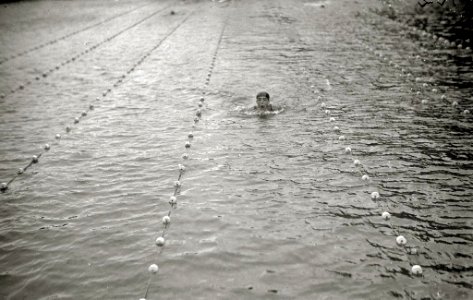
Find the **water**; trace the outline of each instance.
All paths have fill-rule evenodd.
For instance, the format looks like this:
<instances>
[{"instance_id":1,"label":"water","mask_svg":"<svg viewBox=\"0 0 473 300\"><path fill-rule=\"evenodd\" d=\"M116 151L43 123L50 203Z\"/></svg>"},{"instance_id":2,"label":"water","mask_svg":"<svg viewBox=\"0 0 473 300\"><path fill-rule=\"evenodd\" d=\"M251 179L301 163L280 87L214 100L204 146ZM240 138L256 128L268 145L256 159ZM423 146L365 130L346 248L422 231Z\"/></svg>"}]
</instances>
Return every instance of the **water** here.
<instances>
[{"instance_id":1,"label":"water","mask_svg":"<svg viewBox=\"0 0 473 300\"><path fill-rule=\"evenodd\" d=\"M160 266L159 274L151 282L147 299L466 299L472 297L472 136L471 115L462 112L471 109L471 52L455 49L439 49L425 39L398 33L391 21L372 12L377 2L281 1L172 2L90 1L85 9L82 1L41 1L16 3L2 9L2 58L141 6L130 13L51 45L3 63L0 87L5 92L30 79L33 83L2 99L0 158L0 178L6 182L47 142L52 147L1 196L0 296L5 299L138 299L144 296L149 276L146 268L153 262ZM167 213L180 162L187 167L162 254L157 257L154 242L162 230L161 218ZM253 106L257 91L269 91L272 103L285 108L278 115L249 116L243 108ZM160 12L37 81L33 78L91 45L103 41L162 8ZM420 254L410 256L394 240L401 233ZM201 92L206 92L202 119L192 127ZM117 86L112 85L157 44L157 48ZM73 126L73 120L93 102L95 108ZM422 265L422 278L410 274L412 264ZM48 10L59 26L51 28L49 18L41 18ZM388 223L379 216L385 209L394 216ZM189 131L194 134L189 151L184 148ZM381 194L379 201L370 200L373 190ZM371 176L369 181L360 180L363 173ZM65 126L72 126L72 132L66 135ZM189 153L189 160L181 159L182 153ZM211 69L210 85L204 85ZM64 138L54 141L57 132ZM357 158L364 166L353 165ZM222 41L215 52L223 28ZM353 153L344 153L348 145ZM210 69L215 54L215 68Z\"/></svg>"}]
</instances>

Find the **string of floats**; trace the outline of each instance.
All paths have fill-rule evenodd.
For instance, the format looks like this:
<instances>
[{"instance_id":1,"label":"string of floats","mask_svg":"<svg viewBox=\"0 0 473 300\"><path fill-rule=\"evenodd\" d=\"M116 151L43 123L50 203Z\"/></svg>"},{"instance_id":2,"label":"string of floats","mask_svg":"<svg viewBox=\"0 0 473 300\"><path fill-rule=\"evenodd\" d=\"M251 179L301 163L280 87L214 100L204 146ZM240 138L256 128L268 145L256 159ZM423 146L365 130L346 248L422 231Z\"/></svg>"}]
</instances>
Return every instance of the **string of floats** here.
<instances>
[{"instance_id":1,"label":"string of floats","mask_svg":"<svg viewBox=\"0 0 473 300\"><path fill-rule=\"evenodd\" d=\"M411 86L411 92L423 106L429 105L431 99L438 99L442 102L447 104L457 110L458 113L466 117L472 112L466 107L462 107L458 100L454 99L448 99L446 95L441 93L440 88L436 87L432 87L432 83L424 82L421 77L414 77L414 72L408 68L395 63L393 58L383 54L382 50L377 49L367 42L370 38L366 38L366 41L359 40L359 44L363 50L367 50L370 54L376 57L387 66L393 69L405 82ZM396 237L393 242L402 249L410 266L410 273L414 276L423 276L424 271L421 265L416 258L421 252L418 245L414 245L412 241L415 238L410 238L396 225L392 222L392 218L402 214L395 213L390 203L385 200L379 189L375 188L368 192L371 200L375 203L377 208L380 212L379 217L385 221ZM471 55L471 48L460 43L456 43L428 32L409 25L390 20L390 23L403 29L409 34L420 37L429 38L438 49L450 49L458 51L463 55ZM348 145L344 145L344 152L352 158L353 165L357 168L361 181L368 182L372 180L368 171L360 160L352 153L357 151ZM331 107L324 102L321 102L320 107L329 121L337 124L332 128L338 135L338 141L343 143L348 140L343 131L337 123L336 117L331 117ZM427 61L427 58L417 54L414 58L418 61ZM425 242L421 242L423 247L425 248ZM330 85L328 79L326 84Z\"/></svg>"},{"instance_id":2,"label":"string of floats","mask_svg":"<svg viewBox=\"0 0 473 300\"><path fill-rule=\"evenodd\" d=\"M34 80L27 80L13 88L8 91L4 91L0 93L0 99L3 99L9 97L33 84L34 81L39 81L43 78L45 78L59 70L63 67L74 62L83 56L95 50L101 46L111 41L119 36L135 27L156 15L166 9L172 5L165 6L167 7L157 9L150 14L136 22L128 26L114 34L91 46L87 48L75 55L61 62L47 71L42 72L42 74L34 77Z\"/></svg>"},{"instance_id":3,"label":"string of floats","mask_svg":"<svg viewBox=\"0 0 473 300\"><path fill-rule=\"evenodd\" d=\"M124 73L108 88L102 92L102 98L106 97L114 89L120 86L129 75L150 56L152 52L158 48L165 41L183 24L184 24L193 13L193 11L184 17L179 23L166 33L166 34L162 39L149 50L146 52ZM36 155L33 155L27 165L18 169L15 175L14 174L9 181L0 183L0 191L5 192L9 189L10 185L20 176L35 164L39 162L40 158L53 147L52 146L58 145L62 137L60 133L55 134L55 142L47 143L42 147L41 152ZM75 117L72 123L65 128L65 133L68 134L72 131L73 127L80 123L83 118L87 117L90 112L94 111L95 107L95 103L90 103L87 108L79 116ZM95 102L101 102L101 97L96 97ZM161 9L151 14L154 15L163 9Z\"/></svg>"},{"instance_id":4,"label":"string of floats","mask_svg":"<svg viewBox=\"0 0 473 300\"><path fill-rule=\"evenodd\" d=\"M177 207L178 199L177 200L182 184L182 180L186 167L180 163L178 166L178 177L174 184L174 190L169 200L169 209L167 214L162 217L162 229L159 236L155 239L156 251L156 261L158 261L159 257L163 250L165 245L165 236L171 223L171 212ZM197 105L198 107L195 113L193 128L196 127L202 117L203 106L205 99L204 97L208 88L214 70L215 64L227 24L226 20L222 27L216 47L213 54L203 89L203 95L200 99ZM154 275L158 274L159 268L157 263L155 262L148 267L149 276L144 295L144 297L139 300L145 300L148 296ZM184 145L186 152L182 155L182 159L185 160L189 159L189 154L191 147L191 142L194 137L194 133L190 132L188 135L188 140Z\"/></svg>"},{"instance_id":5,"label":"string of floats","mask_svg":"<svg viewBox=\"0 0 473 300\"><path fill-rule=\"evenodd\" d=\"M66 34L59 37L42 43L22 51L16 53L4 58L4 59L0 60L0 65L5 63L9 61L23 56L41 49L45 47L50 46L59 42L67 39L93 28L97 27L113 20L131 13L139 9L149 5L149 3L145 3L147 4L142 5L118 14L113 15L103 20L74 31Z\"/></svg>"}]
</instances>

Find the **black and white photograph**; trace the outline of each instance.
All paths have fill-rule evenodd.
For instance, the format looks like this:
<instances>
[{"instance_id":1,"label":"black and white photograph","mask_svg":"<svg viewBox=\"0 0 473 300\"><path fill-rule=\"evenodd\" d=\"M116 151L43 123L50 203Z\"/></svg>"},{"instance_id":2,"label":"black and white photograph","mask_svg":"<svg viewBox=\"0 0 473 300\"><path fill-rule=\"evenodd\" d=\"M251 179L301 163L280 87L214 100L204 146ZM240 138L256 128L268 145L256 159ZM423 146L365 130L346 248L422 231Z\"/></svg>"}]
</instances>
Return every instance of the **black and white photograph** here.
<instances>
[{"instance_id":1,"label":"black and white photograph","mask_svg":"<svg viewBox=\"0 0 473 300\"><path fill-rule=\"evenodd\" d=\"M0 300L118 300L247 300L473 300L473 43L473 0L0 0Z\"/></svg>"}]
</instances>

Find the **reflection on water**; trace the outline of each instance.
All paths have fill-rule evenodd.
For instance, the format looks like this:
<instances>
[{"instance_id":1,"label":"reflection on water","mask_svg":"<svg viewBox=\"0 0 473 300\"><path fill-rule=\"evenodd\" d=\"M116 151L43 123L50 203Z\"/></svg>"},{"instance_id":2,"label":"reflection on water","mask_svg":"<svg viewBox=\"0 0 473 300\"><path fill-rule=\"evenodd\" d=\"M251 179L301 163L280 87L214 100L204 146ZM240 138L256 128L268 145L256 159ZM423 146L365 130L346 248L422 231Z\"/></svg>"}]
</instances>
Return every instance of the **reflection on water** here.
<instances>
[{"instance_id":1,"label":"reflection on water","mask_svg":"<svg viewBox=\"0 0 473 300\"><path fill-rule=\"evenodd\" d=\"M471 87L472 66L465 48L442 47L430 37L376 13L377 1L251 1L171 3L174 14L163 11L51 75L1 100L0 178L5 181L47 142L52 147L1 196L0 225L0 296L6 299L128 299L141 298L148 279L147 266L156 262L160 269L149 289L148 299L456 299L472 298L472 144ZM77 35L2 64L1 87L7 89L82 51L85 42L100 41L170 3L166 2L119 2L98 1L88 5L107 8L103 17L100 9L83 11L79 1L70 1L60 10L50 1L34 1L2 9L0 20L15 20L20 28L2 23L1 39L14 45L1 48L1 57L8 57L16 48L29 49L66 32L47 31L49 19L29 17L49 10L70 32L140 6L137 10L110 21L112 25ZM181 162L187 168L163 251L156 261L155 242ZM224 22L226 26L200 120L193 129L192 149L187 160L181 159L205 80ZM259 90L267 90L281 110L266 116L253 115L254 95ZM137 66L138 61L191 11L196 12ZM95 108L73 125L74 119L93 101ZM421 265L423 276L412 275L412 265ZM396 244L397 235L405 236L406 246ZM391 219L381 217L384 211L390 212ZM56 132L64 137L55 141ZM121 79L131 67L133 72ZM120 87L112 84L122 79Z\"/></svg>"}]
</instances>

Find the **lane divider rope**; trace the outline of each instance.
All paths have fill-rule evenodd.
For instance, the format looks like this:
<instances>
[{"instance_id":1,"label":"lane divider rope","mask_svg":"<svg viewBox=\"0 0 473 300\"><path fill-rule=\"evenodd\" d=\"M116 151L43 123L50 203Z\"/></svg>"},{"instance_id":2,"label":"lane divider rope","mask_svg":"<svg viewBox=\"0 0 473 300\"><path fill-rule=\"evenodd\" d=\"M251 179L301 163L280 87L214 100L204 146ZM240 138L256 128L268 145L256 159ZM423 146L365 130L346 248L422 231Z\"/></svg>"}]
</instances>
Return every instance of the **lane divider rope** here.
<instances>
[{"instance_id":1,"label":"lane divider rope","mask_svg":"<svg viewBox=\"0 0 473 300\"><path fill-rule=\"evenodd\" d=\"M376 203L377 209L381 211L380 217L387 222L389 227L396 236L395 241L396 245L402 248L408 262L411 267L409 272L414 276L423 276L423 269L419 261L419 255L424 253L420 251L418 246L409 244L407 239L400 228L392 222L391 217L402 217L403 213L392 213L394 209L390 207L390 202L381 203L383 198L377 189L373 189L370 194L371 200ZM412 73L403 68L375 49L362 41L360 44L367 50L384 62L395 69L401 69L401 77L405 78L405 82L417 96L428 93L429 84L423 81L417 76L414 80ZM352 147L346 146L343 151L352 158L353 164L361 177L361 181L369 182L372 180L368 171L360 161L353 156ZM327 104L323 102L320 106L324 113L329 119L330 122L336 122L335 118L330 116L331 112ZM338 141L343 142L347 140L339 126L334 126L334 131L339 134ZM455 108L459 107L458 102L454 101L450 103ZM419 55L416 55L416 60L427 61ZM470 110L466 109L461 113L464 115L470 114ZM438 93L438 88L432 88L431 93ZM368 240L370 244L380 249L382 248ZM424 249L427 249L424 241L420 241ZM447 100L444 94L439 98L442 100ZM468 54L471 50L468 47L464 49ZM429 102L423 100L421 104L426 104ZM391 256L382 250L382 252L389 257ZM448 46L445 42L442 47ZM415 32L419 31L416 29L411 29ZM429 36L429 34L421 34L424 36ZM433 37L434 41L439 39ZM435 258L431 258L436 263ZM456 47L458 50L462 47ZM416 89L411 88L416 87Z\"/></svg>"},{"instance_id":2,"label":"lane divider rope","mask_svg":"<svg viewBox=\"0 0 473 300\"><path fill-rule=\"evenodd\" d=\"M50 46L59 42L60 41L65 40L78 34L88 30L106 23L115 19L131 13L137 10L146 6L150 5L150 3L146 3L146 4L139 6L127 11L114 15L99 22L85 27L69 33L59 37L45 42L28 49L9 56L0 61L0 65L6 62L23 56L30 53L41 49L45 47Z\"/></svg>"},{"instance_id":3,"label":"lane divider rope","mask_svg":"<svg viewBox=\"0 0 473 300\"><path fill-rule=\"evenodd\" d=\"M101 41L87 48L81 52L70 58L61 62L61 63L37 76L34 79L38 81L49 76L51 74L65 66L74 62L81 57L93 51L104 44L109 42L114 39L120 35L144 22L159 13L172 6L171 4L167 6L159 9L142 19L125 28ZM33 83L33 81L29 80L20 84L16 88L12 88L9 92L5 92L0 94L0 99L6 98L25 88Z\"/></svg>"},{"instance_id":4,"label":"lane divider rope","mask_svg":"<svg viewBox=\"0 0 473 300\"><path fill-rule=\"evenodd\" d=\"M107 89L102 93L102 97L106 97L112 90L114 88L116 88L121 85L126 77L130 74L150 56L152 52L162 45L162 43L168 39L181 25L185 23L194 12L191 12L185 17L174 27L154 46L143 55L141 57L138 61L133 64L131 68L126 71L123 75L119 77L111 87ZM43 146L43 151L37 155L34 155L29 163L24 167L19 169L15 175L8 181L0 184L0 192L6 192L11 184L21 175L34 164L38 163L40 158L43 154L51 149L51 145L57 145L62 138L61 134L55 134L56 144L52 144L48 143ZM88 108L82 112L79 116L74 118L73 124L66 126L65 131L68 135L72 131L73 125L76 125L80 123L81 119L86 117L89 113L95 109L95 104L89 104ZM96 101L101 101L100 97L96 97Z\"/></svg>"},{"instance_id":5,"label":"lane divider rope","mask_svg":"<svg viewBox=\"0 0 473 300\"><path fill-rule=\"evenodd\" d=\"M169 200L169 204L170 206L167 214L162 217L162 224L163 228L160 235L155 239L156 251L156 261L158 261L166 243L165 240L165 236L171 223L171 211L177 207L178 200L177 198L180 192L182 185L182 181L183 175L186 169L185 165L179 164L178 167L179 172L177 180L174 183L174 191ZM219 37L205 81L202 94L205 95L209 85L214 69L217 56L221 45L228 20L225 20L220 33ZM148 268L149 276L144 295L144 297L139 300L145 300L148 296L153 277L158 273L159 267L157 263L153 263ZM195 128L202 117L202 111L205 99L202 95L198 103L198 107L195 113L194 123L191 127ZM186 160L189 159L189 151L191 147L191 142L194 137L194 133L190 132L188 135L188 140L185 145L186 152L182 155L182 159Z\"/></svg>"}]
</instances>

